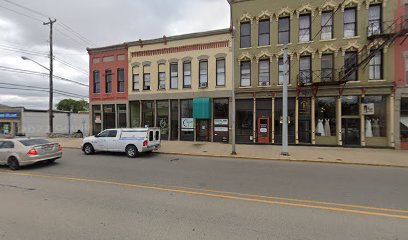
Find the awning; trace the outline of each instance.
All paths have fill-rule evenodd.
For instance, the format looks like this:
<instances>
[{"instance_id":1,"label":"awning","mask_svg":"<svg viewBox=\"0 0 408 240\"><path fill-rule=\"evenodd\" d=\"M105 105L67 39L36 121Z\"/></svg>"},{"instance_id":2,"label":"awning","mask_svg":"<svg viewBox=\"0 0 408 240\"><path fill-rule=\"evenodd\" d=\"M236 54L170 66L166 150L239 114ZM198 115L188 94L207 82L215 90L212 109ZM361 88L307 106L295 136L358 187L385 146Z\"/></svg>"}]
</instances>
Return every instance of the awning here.
<instances>
[{"instance_id":1,"label":"awning","mask_svg":"<svg viewBox=\"0 0 408 240\"><path fill-rule=\"evenodd\" d=\"M198 119L211 119L211 103L210 98L196 98L194 99L193 100L193 118Z\"/></svg>"}]
</instances>

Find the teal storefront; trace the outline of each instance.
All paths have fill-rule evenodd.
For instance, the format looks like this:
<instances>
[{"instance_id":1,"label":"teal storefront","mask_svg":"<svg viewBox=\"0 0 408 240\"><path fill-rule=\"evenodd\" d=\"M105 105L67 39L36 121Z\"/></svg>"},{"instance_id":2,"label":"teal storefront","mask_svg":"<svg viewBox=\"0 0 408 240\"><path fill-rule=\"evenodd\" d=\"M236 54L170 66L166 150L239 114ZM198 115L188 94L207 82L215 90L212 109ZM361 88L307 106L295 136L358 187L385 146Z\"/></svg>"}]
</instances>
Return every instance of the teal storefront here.
<instances>
[{"instance_id":1,"label":"teal storefront","mask_svg":"<svg viewBox=\"0 0 408 240\"><path fill-rule=\"evenodd\" d=\"M197 98L193 99L193 118L195 119L196 123L196 140L199 141L211 141L211 129L212 125L211 122L212 116L211 99L209 98Z\"/></svg>"}]
</instances>

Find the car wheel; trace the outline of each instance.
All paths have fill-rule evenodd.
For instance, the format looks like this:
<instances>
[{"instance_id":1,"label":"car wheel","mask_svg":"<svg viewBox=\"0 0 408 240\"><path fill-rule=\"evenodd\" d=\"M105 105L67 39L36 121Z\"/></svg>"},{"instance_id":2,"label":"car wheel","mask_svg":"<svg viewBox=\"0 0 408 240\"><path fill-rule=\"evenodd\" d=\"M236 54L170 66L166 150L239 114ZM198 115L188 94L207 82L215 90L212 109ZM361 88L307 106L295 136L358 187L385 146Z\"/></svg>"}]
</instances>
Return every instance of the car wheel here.
<instances>
[{"instance_id":1,"label":"car wheel","mask_svg":"<svg viewBox=\"0 0 408 240\"><path fill-rule=\"evenodd\" d=\"M8 167L12 170L18 170L20 168L19 163L17 159L18 158L12 157L10 157L7 162Z\"/></svg>"},{"instance_id":2,"label":"car wheel","mask_svg":"<svg viewBox=\"0 0 408 240\"><path fill-rule=\"evenodd\" d=\"M94 153L94 149L92 145L88 143L84 145L83 150L86 155L90 155Z\"/></svg>"},{"instance_id":3,"label":"car wheel","mask_svg":"<svg viewBox=\"0 0 408 240\"><path fill-rule=\"evenodd\" d=\"M47 161L50 165L51 164L55 163L56 159L52 159Z\"/></svg>"},{"instance_id":4,"label":"car wheel","mask_svg":"<svg viewBox=\"0 0 408 240\"><path fill-rule=\"evenodd\" d=\"M126 149L126 155L130 158L135 158L137 156L138 152L137 148L133 145L129 145L131 146L127 146Z\"/></svg>"}]
</instances>

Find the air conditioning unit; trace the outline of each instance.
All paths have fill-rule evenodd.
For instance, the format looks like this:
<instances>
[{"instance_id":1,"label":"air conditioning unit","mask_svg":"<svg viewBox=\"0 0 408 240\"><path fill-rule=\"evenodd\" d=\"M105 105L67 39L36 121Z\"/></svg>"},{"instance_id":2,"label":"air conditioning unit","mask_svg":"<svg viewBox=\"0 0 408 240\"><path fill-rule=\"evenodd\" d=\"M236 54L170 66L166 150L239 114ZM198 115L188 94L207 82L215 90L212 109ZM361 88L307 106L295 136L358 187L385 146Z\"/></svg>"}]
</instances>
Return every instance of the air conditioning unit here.
<instances>
[{"instance_id":1,"label":"air conditioning unit","mask_svg":"<svg viewBox=\"0 0 408 240\"><path fill-rule=\"evenodd\" d=\"M207 87L207 83L205 82L201 83L200 84L200 88L206 88Z\"/></svg>"}]
</instances>

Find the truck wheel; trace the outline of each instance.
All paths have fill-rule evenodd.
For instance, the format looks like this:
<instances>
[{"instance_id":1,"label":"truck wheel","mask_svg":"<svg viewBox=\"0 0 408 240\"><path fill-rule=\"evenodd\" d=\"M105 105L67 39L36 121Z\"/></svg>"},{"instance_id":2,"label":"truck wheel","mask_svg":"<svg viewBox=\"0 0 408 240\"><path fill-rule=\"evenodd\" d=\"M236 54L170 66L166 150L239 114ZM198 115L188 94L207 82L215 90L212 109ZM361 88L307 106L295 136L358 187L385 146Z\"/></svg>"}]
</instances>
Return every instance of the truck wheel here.
<instances>
[{"instance_id":1,"label":"truck wheel","mask_svg":"<svg viewBox=\"0 0 408 240\"><path fill-rule=\"evenodd\" d=\"M83 150L86 155L90 155L94 153L95 152L93 146L90 144L88 143L84 145Z\"/></svg>"},{"instance_id":2,"label":"truck wheel","mask_svg":"<svg viewBox=\"0 0 408 240\"><path fill-rule=\"evenodd\" d=\"M12 170L18 170L20 168L18 160L14 157L10 157L7 162L8 167Z\"/></svg>"},{"instance_id":3,"label":"truck wheel","mask_svg":"<svg viewBox=\"0 0 408 240\"><path fill-rule=\"evenodd\" d=\"M126 155L130 158L135 158L137 156L138 152L137 148L134 145L130 145L126 147Z\"/></svg>"}]
</instances>

